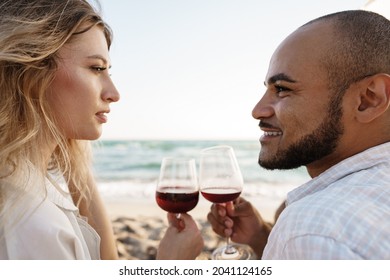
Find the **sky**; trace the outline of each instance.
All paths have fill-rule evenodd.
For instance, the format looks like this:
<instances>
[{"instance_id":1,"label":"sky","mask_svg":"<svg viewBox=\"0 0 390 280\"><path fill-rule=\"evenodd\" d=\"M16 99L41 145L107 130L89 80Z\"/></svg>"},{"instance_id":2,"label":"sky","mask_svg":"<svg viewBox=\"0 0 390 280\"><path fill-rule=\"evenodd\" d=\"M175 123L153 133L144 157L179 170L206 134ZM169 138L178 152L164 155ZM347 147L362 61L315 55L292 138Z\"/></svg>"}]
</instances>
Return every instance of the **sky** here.
<instances>
[{"instance_id":1,"label":"sky","mask_svg":"<svg viewBox=\"0 0 390 280\"><path fill-rule=\"evenodd\" d=\"M312 19L329 13L351 9L361 9L368 0L331 0L323 1L301 0L124 0L100 0L102 16L114 31L114 41L110 51L112 78L121 95L120 102L111 105L108 123L104 125L102 139L175 140L193 140L208 139L241 140L258 139L260 135L258 121L252 118L251 111L265 91L264 80L271 55L280 42L298 27Z\"/></svg>"}]
</instances>

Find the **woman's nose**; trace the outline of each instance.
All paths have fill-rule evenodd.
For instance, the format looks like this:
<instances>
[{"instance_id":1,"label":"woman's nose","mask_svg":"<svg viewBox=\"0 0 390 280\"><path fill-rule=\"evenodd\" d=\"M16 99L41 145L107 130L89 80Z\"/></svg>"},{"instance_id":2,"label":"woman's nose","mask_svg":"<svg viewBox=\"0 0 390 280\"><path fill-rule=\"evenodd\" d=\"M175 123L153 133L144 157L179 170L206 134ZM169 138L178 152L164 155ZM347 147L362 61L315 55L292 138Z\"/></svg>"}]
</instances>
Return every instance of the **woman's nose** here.
<instances>
[{"instance_id":1,"label":"woman's nose","mask_svg":"<svg viewBox=\"0 0 390 280\"><path fill-rule=\"evenodd\" d=\"M103 93L102 98L104 101L111 102L115 102L119 101L120 97L120 95L113 82L111 81L110 80L107 87Z\"/></svg>"}]
</instances>

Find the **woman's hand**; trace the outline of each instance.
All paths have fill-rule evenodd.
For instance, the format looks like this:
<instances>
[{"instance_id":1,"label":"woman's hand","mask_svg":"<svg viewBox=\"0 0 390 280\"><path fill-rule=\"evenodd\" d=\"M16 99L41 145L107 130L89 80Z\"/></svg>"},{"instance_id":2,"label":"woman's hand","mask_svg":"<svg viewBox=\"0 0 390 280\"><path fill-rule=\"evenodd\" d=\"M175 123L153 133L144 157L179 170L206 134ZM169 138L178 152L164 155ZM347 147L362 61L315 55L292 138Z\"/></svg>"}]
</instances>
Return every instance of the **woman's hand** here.
<instances>
[{"instance_id":1,"label":"woman's hand","mask_svg":"<svg viewBox=\"0 0 390 280\"><path fill-rule=\"evenodd\" d=\"M204 246L203 239L196 223L190 215L186 214L181 214L180 220L176 218L175 214L168 213L168 218L169 226L163 238L160 243L157 254L157 259L186 260L195 259L201 252Z\"/></svg>"}]
</instances>

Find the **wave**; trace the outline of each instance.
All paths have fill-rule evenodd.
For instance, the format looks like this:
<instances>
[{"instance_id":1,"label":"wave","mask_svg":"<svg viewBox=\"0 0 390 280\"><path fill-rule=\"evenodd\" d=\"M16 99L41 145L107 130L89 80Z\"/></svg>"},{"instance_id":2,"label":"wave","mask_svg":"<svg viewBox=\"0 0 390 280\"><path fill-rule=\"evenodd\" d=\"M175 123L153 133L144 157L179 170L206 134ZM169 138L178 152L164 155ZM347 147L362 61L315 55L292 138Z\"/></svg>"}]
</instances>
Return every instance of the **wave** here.
<instances>
[{"instance_id":1,"label":"wave","mask_svg":"<svg viewBox=\"0 0 390 280\"><path fill-rule=\"evenodd\" d=\"M130 196L133 192L139 195L153 188L159 175L160 165L163 157L170 156L190 157L195 158L197 162L201 149L216 145L229 145L234 148L244 179L248 195L264 194L273 195L279 191L284 193L289 189L293 188L307 181L309 178L304 168L285 171L268 171L258 166L257 159L260 147L258 141L206 140L197 141L182 140L178 141L142 140L118 140L110 141L104 140L93 145L94 161L94 170L97 181L104 193L111 195L120 195L124 193Z\"/></svg>"}]
</instances>

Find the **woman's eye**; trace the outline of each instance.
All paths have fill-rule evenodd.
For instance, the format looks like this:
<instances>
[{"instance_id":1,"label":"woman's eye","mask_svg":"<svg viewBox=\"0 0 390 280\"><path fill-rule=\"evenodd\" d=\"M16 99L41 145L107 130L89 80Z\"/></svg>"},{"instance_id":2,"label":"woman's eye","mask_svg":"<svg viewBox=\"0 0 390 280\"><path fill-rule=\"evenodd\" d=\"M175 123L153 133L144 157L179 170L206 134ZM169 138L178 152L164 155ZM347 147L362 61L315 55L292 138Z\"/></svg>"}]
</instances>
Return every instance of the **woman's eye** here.
<instances>
[{"instance_id":1,"label":"woman's eye","mask_svg":"<svg viewBox=\"0 0 390 280\"><path fill-rule=\"evenodd\" d=\"M102 72L106 70L107 68L108 67L98 66L94 66L90 67L95 71L100 72Z\"/></svg>"}]
</instances>

